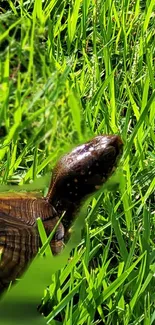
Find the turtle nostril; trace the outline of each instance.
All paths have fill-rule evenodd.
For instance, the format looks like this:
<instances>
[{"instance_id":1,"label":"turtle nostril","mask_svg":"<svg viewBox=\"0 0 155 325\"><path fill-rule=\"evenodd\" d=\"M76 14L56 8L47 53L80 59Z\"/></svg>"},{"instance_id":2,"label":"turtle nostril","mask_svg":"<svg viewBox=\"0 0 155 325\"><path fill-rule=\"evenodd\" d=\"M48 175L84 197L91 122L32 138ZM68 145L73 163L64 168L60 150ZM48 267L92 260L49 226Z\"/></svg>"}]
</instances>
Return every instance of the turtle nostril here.
<instances>
[{"instance_id":1,"label":"turtle nostril","mask_svg":"<svg viewBox=\"0 0 155 325\"><path fill-rule=\"evenodd\" d=\"M116 148L116 153L117 155L122 153L123 149L123 142L121 138L119 137L121 136L115 135L111 137L111 145L114 146L115 150Z\"/></svg>"},{"instance_id":2,"label":"turtle nostril","mask_svg":"<svg viewBox=\"0 0 155 325\"><path fill-rule=\"evenodd\" d=\"M113 135L111 138L111 145L112 143L115 147L117 145L118 146L122 146L123 145L122 138L121 140L120 136L116 135Z\"/></svg>"}]
</instances>

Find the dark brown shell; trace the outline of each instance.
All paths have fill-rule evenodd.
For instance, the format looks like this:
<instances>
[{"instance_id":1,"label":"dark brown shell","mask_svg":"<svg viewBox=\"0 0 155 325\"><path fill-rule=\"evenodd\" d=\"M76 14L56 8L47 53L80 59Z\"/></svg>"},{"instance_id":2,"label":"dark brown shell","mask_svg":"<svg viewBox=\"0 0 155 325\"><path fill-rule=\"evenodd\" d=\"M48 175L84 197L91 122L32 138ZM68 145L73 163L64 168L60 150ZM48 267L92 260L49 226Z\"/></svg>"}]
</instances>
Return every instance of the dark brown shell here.
<instances>
[{"instance_id":1,"label":"dark brown shell","mask_svg":"<svg viewBox=\"0 0 155 325\"><path fill-rule=\"evenodd\" d=\"M52 231L59 219L56 215L54 208L48 204L45 198L37 198L32 195L18 194L12 194L0 196L0 251L1 255L0 270L0 292L9 285L10 281L13 281L21 275L27 267L30 262L36 255L41 244L36 224L36 218L40 217L43 221L47 236ZM51 247L54 254L58 254L61 250L63 246L64 229L62 224L60 223L53 239L51 242Z\"/></svg>"}]
</instances>

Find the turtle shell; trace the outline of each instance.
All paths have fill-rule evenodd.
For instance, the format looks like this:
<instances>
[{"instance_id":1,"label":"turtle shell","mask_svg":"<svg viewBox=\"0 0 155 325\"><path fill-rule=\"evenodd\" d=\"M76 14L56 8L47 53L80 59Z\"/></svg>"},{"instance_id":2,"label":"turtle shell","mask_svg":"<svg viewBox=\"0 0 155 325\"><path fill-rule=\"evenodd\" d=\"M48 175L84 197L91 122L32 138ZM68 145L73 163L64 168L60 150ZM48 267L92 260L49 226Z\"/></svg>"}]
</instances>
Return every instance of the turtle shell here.
<instances>
[{"instance_id":1,"label":"turtle shell","mask_svg":"<svg viewBox=\"0 0 155 325\"><path fill-rule=\"evenodd\" d=\"M0 265L0 290L1 292L13 281L21 275L38 252L41 242L36 224L36 220L39 216L42 220L47 234L48 236L56 225L59 219L54 208L49 204L45 198L37 197L31 195L11 193L12 194L3 194L0 198L0 252L1 256ZM60 223L51 242L51 248L54 255L59 253L63 246L64 229L62 224Z\"/></svg>"},{"instance_id":2,"label":"turtle shell","mask_svg":"<svg viewBox=\"0 0 155 325\"><path fill-rule=\"evenodd\" d=\"M32 194L1 194L0 199L0 283L0 289L1 293L8 286L10 282L21 276L38 251L41 244L38 231L35 220L39 217L42 219L47 235L49 235L56 225L62 212L64 212L64 218L57 228L50 244L54 255L60 253L64 245L64 237L68 238L67 233L83 200L99 188L109 177L114 171L122 152L123 143L119 136L115 135L104 135L96 137L88 142L77 147L60 159L54 169L51 182L46 199Z\"/></svg>"}]
</instances>

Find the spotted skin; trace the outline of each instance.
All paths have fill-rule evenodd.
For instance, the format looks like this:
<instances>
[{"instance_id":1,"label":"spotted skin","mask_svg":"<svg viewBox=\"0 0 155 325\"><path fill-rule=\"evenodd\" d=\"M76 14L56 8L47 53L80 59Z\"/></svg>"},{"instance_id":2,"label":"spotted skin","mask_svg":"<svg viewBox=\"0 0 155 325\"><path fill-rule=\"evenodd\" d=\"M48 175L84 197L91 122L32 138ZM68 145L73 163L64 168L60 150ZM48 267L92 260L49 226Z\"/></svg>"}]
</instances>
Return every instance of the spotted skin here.
<instances>
[{"instance_id":1,"label":"spotted skin","mask_svg":"<svg viewBox=\"0 0 155 325\"><path fill-rule=\"evenodd\" d=\"M53 172L51 183L47 197L48 200L55 208L60 215L66 209L66 213L63 219L64 228L68 228L72 222L77 211L80 206L82 201L88 196L100 188L114 171L117 166L120 157L122 153L123 145L121 138L116 135L109 136L105 135L103 136L97 136L92 140L75 148L69 153L62 157L58 162Z\"/></svg>"},{"instance_id":2,"label":"spotted skin","mask_svg":"<svg viewBox=\"0 0 155 325\"><path fill-rule=\"evenodd\" d=\"M98 136L86 143L77 147L60 159L54 169L52 178L47 197L43 198L32 194L17 194L13 193L0 195L0 287L0 293L9 286L10 281L14 282L17 277L20 277L37 253L41 244L36 224L37 216L42 219L47 235L49 235L56 225L62 213L64 212L64 217L62 223L58 226L50 244L54 255L60 253L64 245L64 238L83 200L89 195L98 189L109 177L114 171L121 155L123 146L122 141L119 136L115 135L108 136Z\"/></svg>"}]
</instances>

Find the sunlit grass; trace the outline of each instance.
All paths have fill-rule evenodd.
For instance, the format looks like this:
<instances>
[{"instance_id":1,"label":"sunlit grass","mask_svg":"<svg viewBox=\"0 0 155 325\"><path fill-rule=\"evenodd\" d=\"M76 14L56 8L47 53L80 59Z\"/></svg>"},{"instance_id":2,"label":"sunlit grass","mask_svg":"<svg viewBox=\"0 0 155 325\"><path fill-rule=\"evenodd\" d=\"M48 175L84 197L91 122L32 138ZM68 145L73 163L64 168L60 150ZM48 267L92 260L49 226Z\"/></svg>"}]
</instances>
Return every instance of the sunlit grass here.
<instances>
[{"instance_id":1,"label":"sunlit grass","mask_svg":"<svg viewBox=\"0 0 155 325\"><path fill-rule=\"evenodd\" d=\"M27 272L24 280L7 294L1 306L0 315L6 324L26 324L30 322L34 324L104 324L108 325L119 324L153 324L155 320L154 307L154 282L155 262L154 231L155 149L155 126L154 36L154 1L89 1L45 1L2 1L0 5L0 71L1 75L0 98L0 124L6 128L6 135L0 137L0 170L1 192L13 188L18 191L17 184L23 190L41 190L45 195L50 181L50 172L60 156L76 145L83 142L97 134L112 133L120 134L124 143L124 152L120 165L120 169L113 184L97 195L88 204L87 215L81 241L79 232L84 222L82 216L79 225L75 226L75 232L71 242L62 255L56 258L48 256L48 261L41 258L40 266L32 265L32 271ZM44 294L45 319L36 311ZM14 317L10 312L14 300ZM72 246L71 258L68 260Z\"/></svg>"}]
</instances>

